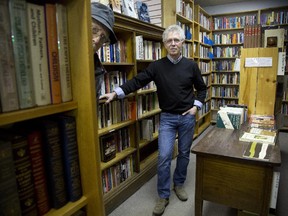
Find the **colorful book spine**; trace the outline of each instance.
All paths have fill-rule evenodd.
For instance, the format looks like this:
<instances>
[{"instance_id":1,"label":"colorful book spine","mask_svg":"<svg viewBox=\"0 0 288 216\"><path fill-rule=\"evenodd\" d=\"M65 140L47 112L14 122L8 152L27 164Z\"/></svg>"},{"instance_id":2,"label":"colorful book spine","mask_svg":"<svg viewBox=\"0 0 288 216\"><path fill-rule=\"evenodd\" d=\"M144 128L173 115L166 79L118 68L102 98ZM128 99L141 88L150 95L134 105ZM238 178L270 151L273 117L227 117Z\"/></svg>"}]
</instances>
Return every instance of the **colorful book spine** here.
<instances>
[{"instance_id":1,"label":"colorful book spine","mask_svg":"<svg viewBox=\"0 0 288 216\"><path fill-rule=\"evenodd\" d=\"M43 146L42 137L41 131L37 129L31 129L26 133L27 137L32 168L32 172L33 176L37 207L39 215L43 215L47 213L50 209L49 198L47 186L47 182L45 170L44 157L42 146Z\"/></svg>"},{"instance_id":2,"label":"colorful book spine","mask_svg":"<svg viewBox=\"0 0 288 216\"><path fill-rule=\"evenodd\" d=\"M15 66L14 59L12 42L11 35L11 27L9 11L9 7L8 0L3 0L5 1L0 1L0 45L1 49L0 56L0 100L2 112L14 111L19 109L18 96L16 78Z\"/></svg>"},{"instance_id":3,"label":"colorful book spine","mask_svg":"<svg viewBox=\"0 0 288 216\"><path fill-rule=\"evenodd\" d=\"M45 19L44 6L31 3L27 3L28 31L29 35L28 40L29 38L29 49L31 57L31 67L34 87L35 101L36 105L39 106L51 104L51 100L49 78L48 61L46 36Z\"/></svg>"},{"instance_id":4,"label":"colorful book spine","mask_svg":"<svg viewBox=\"0 0 288 216\"><path fill-rule=\"evenodd\" d=\"M0 140L0 195L0 215L7 216L21 216L21 211L19 198L17 188L15 169L13 158L12 147L11 142L9 141Z\"/></svg>"},{"instance_id":5,"label":"colorful book spine","mask_svg":"<svg viewBox=\"0 0 288 216\"><path fill-rule=\"evenodd\" d=\"M56 11L57 25L58 43L59 59L60 69L60 73L62 101L63 102L71 101L72 99L72 86L70 68L69 46L68 41L69 43L68 32L68 28L67 13L66 8L64 5L60 4L56 4Z\"/></svg>"},{"instance_id":6,"label":"colorful book spine","mask_svg":"<svg viewBox=\"0 0 288 216\"><path fill-rule=\"evenodd\" d=\"M48 62L50 81L50 85L52 104L58 104L62 102L61 91L60 71L59 62L58 40L57 35L56 9L56 5L54 4L47 4L49 3L45 4L46 34L48 53Z\"/></svg>"},{"instance_id":7,"label":"colorful book spine","mask_svg":"<svg viewBox=\"0 0 288 216\"><path fill-rule=\"evenodd\" d=\"M12 37L16 73L17 86L20 106L22 109L26 108L30 108L35 106L34 90L33 84L30 58L28 46L28 38L27 15L27 6L25 0L9 0L10 6L10 17L12 33Z\"/></svg>"},{"instance_id":8,"label":"colorful book spine","mask_svg":"<svg viewBox=\"0 0 288 216\"><path fill-rule=\"evenodd\" d=\"M58 209L65 205L67 201L66 187L64 177L64 170L62 158L62 151L61 146L60 133L58 125L56 121L46 119L41 122L43 129L42 133L43 135L43 147L45 153L44 155L45 165L47 173L48 191L50 199L50 204L52 208Z\"/></svg>"},{"instance_id":9,"label":"colorful book spine","mask_svg":"<svg viewBox=\"0 0 288 216\"><path fill-rule=\"evenodd\" d=\"M65 176L65 181L67 190L68 200L71 201L75 201L81 198L82 194L82 189L80 171L79 162L78 145L77 141L76 122L75 117L71 116L66 116L62 115L58 117L58 121L60 130L61 144L63 155L64 170Z\"/></svg>"}]
</instances>

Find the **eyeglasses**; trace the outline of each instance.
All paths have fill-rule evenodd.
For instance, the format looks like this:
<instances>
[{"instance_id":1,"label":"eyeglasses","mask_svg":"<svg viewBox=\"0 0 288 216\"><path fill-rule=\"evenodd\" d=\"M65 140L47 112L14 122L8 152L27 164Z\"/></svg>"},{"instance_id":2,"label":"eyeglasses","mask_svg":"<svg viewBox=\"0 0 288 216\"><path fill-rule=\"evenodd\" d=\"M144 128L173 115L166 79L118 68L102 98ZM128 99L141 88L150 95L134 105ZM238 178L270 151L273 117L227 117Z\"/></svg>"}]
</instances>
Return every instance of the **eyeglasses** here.
<instances>
[{"instance_id":1,"label":"eyeglasses","mask_svg":"<svg viewBox=\"0 0 288 216\"><path fill-rule=\"evenodd\" d=\"M101 34L101 29L100 29L96 27L92 27L92 33L95 37L99 37L99 42L103 45L109 45L110 43L110 39L106 37L102 32Z\"/></svg>"},{"instance_id":2,"label":"eyeglasses","mask_svg":"<svg viewBox=\"0 0 288 216\"><path fill-rule=\"evenodd\" d=\"M184 41L176 38L173 39L169 39L164 42L168 45L171 45L173 42L174 40L174 44L178 44Z\"/></svg>"}]
</instances>

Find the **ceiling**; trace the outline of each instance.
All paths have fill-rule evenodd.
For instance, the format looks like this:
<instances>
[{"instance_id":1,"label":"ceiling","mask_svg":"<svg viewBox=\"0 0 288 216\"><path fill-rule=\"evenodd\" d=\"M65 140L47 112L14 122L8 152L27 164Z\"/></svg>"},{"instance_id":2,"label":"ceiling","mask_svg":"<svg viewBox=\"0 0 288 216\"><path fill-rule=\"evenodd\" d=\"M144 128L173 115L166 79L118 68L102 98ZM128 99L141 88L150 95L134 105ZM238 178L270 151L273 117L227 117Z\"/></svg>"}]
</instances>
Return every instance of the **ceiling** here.
<instances>
[{"instance_id":1,"label":"ceiling","mask_svg":"<svg viewBox=\"0 0 288 216\"><path fill-rule=\"evenodd\" d=\"M249 0L194 0L194 4L198 4L202 7L214 6L219 5L227 4L236 3L242 2L246 2ZM254 2L257 1L262 1L260 0L253 0Z\"/></svg>"}]
</instances>

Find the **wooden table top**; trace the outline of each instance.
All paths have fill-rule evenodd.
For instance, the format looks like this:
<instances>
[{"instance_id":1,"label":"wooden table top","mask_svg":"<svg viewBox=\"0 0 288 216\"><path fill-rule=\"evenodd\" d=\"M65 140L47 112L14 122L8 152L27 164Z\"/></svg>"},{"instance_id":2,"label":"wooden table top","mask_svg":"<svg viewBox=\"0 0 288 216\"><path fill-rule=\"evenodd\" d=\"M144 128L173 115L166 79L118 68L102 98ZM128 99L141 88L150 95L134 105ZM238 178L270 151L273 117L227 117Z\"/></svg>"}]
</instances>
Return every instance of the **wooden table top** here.
<instances>
[{"instance_id":1,"label":"wooden table top","mask_svg":"<svg viewBox=\"0 0 288 216\"><path fill-rule=\"evenodd\" d=\"M234 130L222 128L217 128L216 125L213 129L196 144L192 148L191 152L197 154L201 154L207 156L211 156L222 157L239 160L243 162L248 162L261 164L263 165L280 166L281 162L281 155L279 145L277 140L275 145L273 148L269 161L245 158L242 156L245 149L250 142L239 141L239 138L245 128L242 125L242 129Z\"/></svg>"}]
</instances>

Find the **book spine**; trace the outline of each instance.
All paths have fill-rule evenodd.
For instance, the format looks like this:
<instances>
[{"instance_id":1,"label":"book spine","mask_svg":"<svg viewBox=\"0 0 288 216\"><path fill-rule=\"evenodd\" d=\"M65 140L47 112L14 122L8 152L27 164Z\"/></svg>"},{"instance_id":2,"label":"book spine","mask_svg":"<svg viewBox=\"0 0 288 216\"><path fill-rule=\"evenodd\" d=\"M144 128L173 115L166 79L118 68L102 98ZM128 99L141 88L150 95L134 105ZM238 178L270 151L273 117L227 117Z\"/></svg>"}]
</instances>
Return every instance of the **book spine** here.
<instances>
[{"instance_id":1,"label":"book spine","mask_svg":"<svg viewBox=\"0 0 288 216\"><path fill-rule=\"evenodd\" d=\"M58 209L65 205L67 201L66 187L64 177L64 171L62 158L62 154L60 136L59 128L57 122L49 120L43 120L41 124L43 128L43 141L44 141L43 145L45 154L44 153L45 165L47 172L48 191L50 199L50 204L52 208Z\"/></svg>"},{"instance_id":2,"label":"book spine","mask_svg":"<svg viewBox=\"0 0 288 216\"><path fill-rule=\"evenodd\" d=\"M50 209L49 201L49 197L47 187L47 182L44 163L42 145L43 145L41 131L36 129L31 131L27 132L27 137L32 167L32 171L34 183L35 192L37 204L37 207L39 215L43 215L49 211Z\"/></svg>"},{"instance_id":3,"label":"book spine","mask_svg":"<svg viewBox=\"0 0 288 216\"><path fill-rule=\"evenodd\" d=\"M72 86L71 79L70 66L69 51L68 40L69 42L68 34L67 13L66 8L64 5L60 4L56 4L56 11L57 25L58 43L59 59L60 69L60 73L62 101L63 102L71 101L72 99Z\"/></svg>"},{"instance_id":4,"label":"book spine","mask_svg":"<svg viewBox=\"0 0 288 216\"><path fill-rule=\"evenodd\" d=\"M26 137L20 135L11 135L11 139L13 152L13 157L14 161L17 184L19 196L21 207L22 215L37 215L36 199L34 189L34 183L32 173L32 167L30 159L28 144Z\"/></svg>"},{"instance_id":5,"label":"book spine","mask_svg":"<svg viewBox=\"0 0 288 216\"><path fill-rule=\"evenodd\" d=\"M65 176L65 181L67 188L68 201L75 201L81 198L82 194L82 189L80 171L79 163L78 146L77 141L76 122L75 117L71 116L59 116L58 120L60 129L61 143L63 155L64 170Z\"/></svg>"},{"instance_id":6,"label":"book spine","mask_svg":"<svg viewBox=\"0 0 288 216\"><path fill-rule=\"evenodd\" d=\"M14 163L13 158L12 147L11 142L2 140L0 140L0 195L1 193L0 200L0 215L10 215L21 216L21 211L19 197L18 195L16 179Z\"/></svg>"},{"instance_id":7,"label":"book spine","mask_svg":"<svg viewBox=\"0 0 288 216\"><path fill-rule=\"evenodd\" d=\"M31 65L28 46L28 32L27 21L26 0L10 0L10 17L12 34L13 42L14 59L15 61L16 75L18 94L19 98L20 108L24 109L25 108L29 108L35 106L34 89L33 85L31 69Z\"/></svg>"},{"instance_id":8,"label":"book spine","mask_svg":"<svg viewBox=\"0 0 288 216\"><path fill-rule=\"evenodd\" d=\"M50 87L49 80L48 60L47 51L46 32L45 25L45 21L44 6L30 3L27 3L27 9L29 40L29 50L32 57L31 60L31 65L33 81L34 86L35 102L37 106L47 105L51 103Z\"/></svg>"},{"instance_id":9,"label":"book spine","mask_svg":"<svg viewBox=\"0 0 288 216\"><path fill-rule=\"evenodd\" d=\"M59 64L58 40L57 35L56 9L56 4L47 4L49 3L45 4L45 12L46 32L46 36L48 52L48 65L49 69L50 83L51 99L53 104L58 104L62 102L61 93L60 69Z\"/></svg>"},{"instance_id":10,"label":"book spine","mask_svg":"<svg viewBox=\"0 0 288 216\"><path fill-rule=\"evenodd\" d=\"M9 11L9 7L8 0L3 0L5 1L0 1L0 45L1 49L0 58L0 100L1 104L2 112L14 111L19 109L18 96L16 80L16 76L14 59L12 42L11 37L11 27Z\"/></svg>"}]
</instances>

